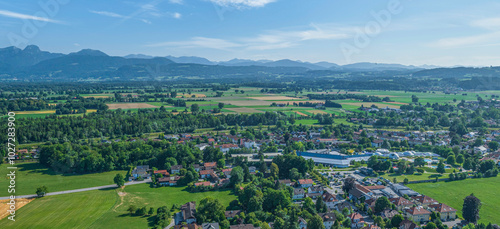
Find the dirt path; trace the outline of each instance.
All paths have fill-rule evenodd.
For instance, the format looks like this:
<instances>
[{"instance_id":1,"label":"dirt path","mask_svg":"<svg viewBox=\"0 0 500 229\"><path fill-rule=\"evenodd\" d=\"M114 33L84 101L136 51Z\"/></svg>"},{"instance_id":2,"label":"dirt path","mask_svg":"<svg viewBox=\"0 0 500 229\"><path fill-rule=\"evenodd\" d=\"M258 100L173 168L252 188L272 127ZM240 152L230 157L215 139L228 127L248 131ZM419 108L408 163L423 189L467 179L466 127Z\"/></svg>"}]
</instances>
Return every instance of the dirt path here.
<instances>
[{"instance_id":1,"label":"dirt path","mask_svg":"<svg viewBox=\"0 0 500 229\"><path fill-rule=\"evenodd\" d=\"M7 199L3 200L0 200L0 220L6 217L10 214L10 213L6 211L9 210L10 206L11 205L7 204L10 200L11 199ZM15 206L16 206L15 210L17 211L22 207L34 200L34 198L24 198L20 199L16 199L16 203Z\"/></svg>"}]
</instances>

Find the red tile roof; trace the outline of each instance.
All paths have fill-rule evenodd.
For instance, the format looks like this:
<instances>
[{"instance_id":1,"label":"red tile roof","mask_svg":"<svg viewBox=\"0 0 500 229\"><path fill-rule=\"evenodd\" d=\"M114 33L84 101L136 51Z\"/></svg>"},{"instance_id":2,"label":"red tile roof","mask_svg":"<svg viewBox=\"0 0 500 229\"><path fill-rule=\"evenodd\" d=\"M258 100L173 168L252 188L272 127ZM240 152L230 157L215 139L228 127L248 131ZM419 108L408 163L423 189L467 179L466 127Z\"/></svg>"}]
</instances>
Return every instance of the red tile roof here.
<instances>
[{"instance_id":1,"label":"red tile roof","mask_svg":"<svg viewBox=\"0 0 500 229\"><path fill-rule=\"evenodd\" d=\"M407 212L412 215L420 215L431 214L431 212L427 210L422 207L412 207L408 209L406 209L406 213Z\"/></svg>"}]
</instances>

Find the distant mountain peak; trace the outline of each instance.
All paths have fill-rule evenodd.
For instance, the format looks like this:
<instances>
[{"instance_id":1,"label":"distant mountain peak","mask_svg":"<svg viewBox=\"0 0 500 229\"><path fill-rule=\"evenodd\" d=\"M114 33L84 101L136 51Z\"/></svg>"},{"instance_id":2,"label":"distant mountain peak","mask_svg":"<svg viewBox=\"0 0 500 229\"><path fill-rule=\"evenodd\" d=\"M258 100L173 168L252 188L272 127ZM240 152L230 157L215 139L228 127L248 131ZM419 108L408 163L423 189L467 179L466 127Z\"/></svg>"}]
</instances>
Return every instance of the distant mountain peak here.
<instances>
[{"instance_id":1,"label":"distant mountain peak","mask_svg":"<svg viewBox=\"0 0 500 229\"><path fill-rule=\"evenodd\" d=\"M39 47L35 45L29 45L25 47L23 51L28 52L39 52L41 51Z\"/></svg>"},{"instance_id":2,"label":"distant mountain peak","mask_svg":"<svg viewBox=\"0 0 500 229\"><path fill-rule=\"evenodd\" d=\"M73 55L90 56L108 56L107 54L99 50L87 49L83 49L77 52L71 53L68 55Z\"/></svg>"}]
</instances>

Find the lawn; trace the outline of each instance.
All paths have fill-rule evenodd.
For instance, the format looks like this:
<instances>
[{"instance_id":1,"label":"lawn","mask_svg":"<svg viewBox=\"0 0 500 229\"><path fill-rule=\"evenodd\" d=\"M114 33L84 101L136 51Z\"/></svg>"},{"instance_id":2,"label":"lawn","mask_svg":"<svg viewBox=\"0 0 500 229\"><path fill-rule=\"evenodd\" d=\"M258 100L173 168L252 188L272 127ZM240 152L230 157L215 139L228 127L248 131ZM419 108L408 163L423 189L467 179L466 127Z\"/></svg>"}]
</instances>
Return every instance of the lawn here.
<instances>
[{"instance_id":1,"label":"lawn","mask_svg":"<svg viewBox=\"0 0 500 229\"><path fill-rule=\"evenodd\" d=\"M500 177L494 177L496 178L470 179L460 181L432 183L410 184L407 186L420 193L427 195L458 210L457 214L461 216L461 210L464 198L472 193L482 201L482 207L480 211L480 221L485 223L489 222L499 224L500 222L500 199L498 195L498 191L500 188Z\"/></svg>"},{"instance_id":2,"label":"lawn","mask_svg":"<svg viewBox=\"0 0 500 229\"><path fill-rule=\"evenodd\" d=\"M21 195L34 194L37 188L43 185L47 186L50 192L76 189L113 184L113 179L116 174L120 173L125 176L127 171L115 171L80 175L66 174L58 174L51 169L35 162L30 162L28 163L20 163L16 165L18 169L16 171L16 195ZM0 187L8 187L8 181L6 174L8 174L7 164L2 164L0 167L0 174L3 174L0 183ZM2 188L0 191L0 196L6 196L10 195L6 188Z\"/></svg>"},{"instance_id":3,"label":"lawn","mask_svg":"<svg viewBox=\"0 0 500 229\"><path fill-rule=\"evenodd\" d=\"M116 190L120 192L120 197L117 203L111 210L106 212L101 218L92 225L92 228L113 228L117 226L121 228L144 228L148 226L151 228L154 217L146 217L130 216L127 210L130 205L134 205L138 207L146 206L149 211L150 206L155 209L162 206L166 206L170 209L173 204L181 205L190 201L194 201L198 202L205 197L210 196L220 200L223 205L227 207L231 201L236 199L236 196L232 195L230 191L220 191L193 193L187 192L184 187L172 187L150 188L148 184L142 184L138 185L127 186L122 190Z\"/></svg>"},{"instance_id":4,"label":"lawn","mask_svg":"<svg viewBox=\"0 0 500 229\"><path fill-rule=\"evenodd\" d=\"M405 177L406 179L407 177L409 181L430 180L432 180L438 177L438 179L444 178L448 178L448 174L443 174L443 175L436 173L426 173L422 174L416 173L411 175L407 175L405 174L399 175L395 173L391 173L393 174L388 174L380 175L383 177L390 180L392 182L395 177L397 180L397 182L404 182Z\"/></svg>"},{"instance_id":5,"label":"lawn","mask_svg":"<svg viewBox=\"0 0 500 229\"><path fill-rule=\"evenodd\" d=\"M205 197L210 196L220 200L223 205L227 207L231 201L236 199L236 196L231 194L230 190L208 192L194 193L187 192L184 187L172 187L150 188L148 184L140 184L138 185L127 186L122 189L114 189L100 190L44 197L36 200L21 208L17 213L16 222L12 222L6 219L0 220L0 228L117 228L145 228L153 226L154 216L130 216L127 210L130 205L134 205L138 207L146 206L148 210L152 206L155 210L159 207L164 206L171 208L173 204L181 205L192 200L198 202Z\"/></svg>"},{"instance_id":6,"label":"lawn","mask_svg":"<svg viewBox=\"0 0 500 229\"><path fill-rule=\"evenodd\" d=\"M24 229L35 228L39 229L48 228L93 228L92 224L112 208L118 200L118 196L114 190L98 190L86 192L44 197L33 201L20 209L16 213L15 223L5 218L0 221L0 228L17 228Z\"/></svg>"}]
</instances>

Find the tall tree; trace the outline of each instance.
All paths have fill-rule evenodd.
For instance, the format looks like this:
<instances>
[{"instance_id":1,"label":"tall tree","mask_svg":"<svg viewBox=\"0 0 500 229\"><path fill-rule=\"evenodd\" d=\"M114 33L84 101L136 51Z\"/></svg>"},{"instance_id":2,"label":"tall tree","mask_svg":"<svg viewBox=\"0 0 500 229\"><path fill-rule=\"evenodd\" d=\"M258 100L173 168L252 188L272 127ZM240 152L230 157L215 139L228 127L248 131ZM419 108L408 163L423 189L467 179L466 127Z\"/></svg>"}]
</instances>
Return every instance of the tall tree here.
<instances>
[{"instance_id":1,"label":"tall tree","mask_svg":"<svg viewBox=\"0 0 500 229\"><path fill-rule=\"evenodd\" d=\"M307 221L307 228L310 229L325 229L322 218L319 215L315 214Z\"/></svg>"},{"instance_id":2,"label":"tall tree","mask_svg":"<svg viewBox=\"0 0 500 229\"><path fill-rule=\"evenodd\" d=\"M462 210L462 214L465 220L472 223L476 223L479 219L479 212L482 205L480 200L472 193L464 199L464 202Z\"/></svg>"},{"instance_id":3,"label":"tall tree","mask_svg":"<svg viewBox=\"0 0 500 229\"><path fill-rule=\"evenodd\" d=\"M122 174L116 174L116 176L114 178L114 183L117 184L118 187L122 187L123 186L125 182L124 178Z\"/></svg>"},{"instance_id":4,"label":"tall tree","mask_svg":"<svg viewBox=\"0 0 500 229\"><path fill-rule=\"evenodd\" d=\"M349 177L345 179L343 184L342 188L345 193L347 193L355 187L355 179L351 177Z\"/></svg>"},{"instance_id":5,"label":"tall tree","mask_svg":"<svg viewBox=\"0 0 500 229\"><path fill-rule=\"evenodd\" d=\"M224 220L225 218L224 214L225 210L224 206L219 202L219 200L209 196L207 197L206 197L201 200L199 205L196 210L197 210L197 215L196 213L198 223L211 222L220 222Z\"/></svg>"},{"instance_id":6,"label":"tall tree","mask_svg":"<svg viewBox=\"0 0 500 229\"><path fill-rule=\"evenodd\" d=\"M391 203L387 197L383 196L379 198L378 198L375 203L375 212L377 212L378 213L383 211L391 206Z\"/></svg>"}]
</instances>

